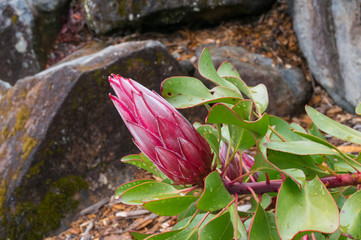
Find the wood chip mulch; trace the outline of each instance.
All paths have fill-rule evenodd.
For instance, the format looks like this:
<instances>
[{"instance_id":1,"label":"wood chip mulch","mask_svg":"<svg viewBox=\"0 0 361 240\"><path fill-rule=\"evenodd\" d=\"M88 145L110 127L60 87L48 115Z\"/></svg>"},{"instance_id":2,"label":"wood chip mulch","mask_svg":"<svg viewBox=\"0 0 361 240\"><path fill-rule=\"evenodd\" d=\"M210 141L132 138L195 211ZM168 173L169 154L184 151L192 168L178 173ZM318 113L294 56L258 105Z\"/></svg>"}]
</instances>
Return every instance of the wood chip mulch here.
<instances>
[{"instance_id":1,"label":"wood chip mulch","mask_svg":"<svg viewBox=\"0 0 361 240\"><path fill-rule=\"evenodd\" d=\"M271 10L265 13L256 20L247 21L240 19L222 23L214 27L203 29L193 29L185 28L168 34L158 33L134 33L130 35L121 37L115 36L102 39L95 39L85 27L83 17L83 12L76 0L71 9L68 22L64 26L50 55L48 66L52 65L71 53L94 40L106 41L113 44L127 41L153 39L161 41L178 60L190 60L195 63L195 50L200 46L209 44L237 46L241 46L249 51L260 54L273 59L274 63L288 68L298 67L303 70L308 80L312 81L307 65L299 49L297 39L293 29L291 19L287 12L287 6L286 1L278 1ZM132 239L128 231L137 231L145 233L163 232L170 229L176 222L176 217L158 216L136 206L127 206L110 197L84 210L79 218L65 231L56 236L46 238L46 240L99 240ZM315 86L313 96L309 104L333 119L361 131L361 118L345 112L333 102L326 92L320 86ZM361 151L360 146L348 143L326 136L335 145L344 151L355 154ZM289 122L299 123L302 127L308 127L311 122L305 113L298 116L286 118Z\"/></svg>"}]
</instances>

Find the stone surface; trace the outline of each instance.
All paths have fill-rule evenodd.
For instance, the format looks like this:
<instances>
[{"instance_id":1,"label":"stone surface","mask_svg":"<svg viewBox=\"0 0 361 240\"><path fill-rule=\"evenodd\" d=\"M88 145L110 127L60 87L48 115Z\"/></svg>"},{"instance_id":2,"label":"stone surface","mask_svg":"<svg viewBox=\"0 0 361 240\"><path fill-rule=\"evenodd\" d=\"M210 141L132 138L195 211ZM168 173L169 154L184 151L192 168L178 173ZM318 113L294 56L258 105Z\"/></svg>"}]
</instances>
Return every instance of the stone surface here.
<instances>
[{"instance_id":1,"label":"stone surface","mask_svg":"<svg viewBox=\"0 0 361 240\"><path fill-rule=\"evenodd\" d=\"M118 29L131 28L159 28L166 25L172 25L182 23L213 23L223 19L243 15L259 14L263 11L270 8L275 1L273 0L212 0L201 1L191 0L171 1L153 0L144 0L140 1L124 0L119 1L113 0L104 2L100 0L83 0L83 7L85 11L87 25L97 34L104 34Z\"/></svg>"},{"instance_id":2,"label":"stone surface","mask_svg":"<svg viewBox=\"0 0 361 240\"><path fill-rule=\"evenodd\" d=\"M0 115L3 119L0 123L0 240L6 236L10 239L41 239L43 233L57 227L64 212L76 207L75 199L80 201L79 209L111 195L118 184L134 178L136 168L120 163L120 158L130 153L139 152L133 143L129 133L108 96L111 90L107 78L112 73L118 73L137 80L149 88L155 90L159 89L161 81L166 77L184 74L178 63L159 42L151 41L131 42L110 46L99 52L62 63L30 77L19 80L15 86L7 89L0 102Z\"/></svg>"},{"instance_id":3,"label":"stone surface","mask_svg":"<svg viewBox=\"0 0 361 240\"><path fill-rule=\"evenodd\" d=\"M0 34L1 38L0 45L0 78L5 81L9 82L13 85L19 79L36 73L45 67L48 53L61 27L61 19L70 0L60 0L48 1L34 0L30 1L20 0L2 0L0 3Z\"/></svg>"},{"instance_id":4,"label":"stone surface","mask_svg":"<svg viewBox=\"0 0 361 240\"><path fill-rule=\"evenodd\" d=\"M310 68L316 81L322 85L329 93L334 100L338 104L348 111L353 112L355 107L361 100L361 37L360 14L360 0L341 1L335 0L330 1L314 0L289 0L293 20L293 24L299 43L301 49L308 62Z\"/></svg>"},{"instance_id":5,"label":"stone surface","mask_svg":"<svg viewBox=\"0 0 361 240\"><path fill-rule=\"evenodd\" d=\"M257 54L251 53L240 47L223 46L218 48L210 46L207 48L210 50L215 67L218 68L222 62L227 61L233 64L238 71L244 82L249 86L255 86L260 83L262 83L267 87L269 98L269 105L266 111L271 114L279 116L285 116L304 111L304 106L308 101L312 94L311 84L306 79L303 73L300 69L296 68L287 69L274 65L272 59L267 58ZM199 48L196 53L198 58L203 48Z\"/></svg>"}]
</instances>

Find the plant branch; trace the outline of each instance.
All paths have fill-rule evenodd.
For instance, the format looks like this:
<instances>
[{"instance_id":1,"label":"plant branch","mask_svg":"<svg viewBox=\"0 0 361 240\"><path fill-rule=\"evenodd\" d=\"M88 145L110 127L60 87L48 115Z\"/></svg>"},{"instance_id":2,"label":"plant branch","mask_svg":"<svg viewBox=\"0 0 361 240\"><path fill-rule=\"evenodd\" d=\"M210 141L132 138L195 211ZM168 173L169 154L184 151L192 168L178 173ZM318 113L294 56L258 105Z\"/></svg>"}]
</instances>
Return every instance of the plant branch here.
<instances>
[{"instance_id":1,"label":"plant branch","mask_svg":"<svg viewBox=\"0 0 361 240\"><path fill-rule=\"evenodd\" d=\"M253 193L260 194L270 192L277 192L281 186L283 181L281 180L272 180L268 182L264 181L265 182L248 182L244 183L236 182L233 183L223 178L224 184L228 191L232 194L251 194L250 188L255 192ZM327 188L332 188L346 186L356 185L361 184L361 173L352 173L348 174L339 174L338 177L334 176L326 177L320 179Z\"/></svg>"}]
</instances>

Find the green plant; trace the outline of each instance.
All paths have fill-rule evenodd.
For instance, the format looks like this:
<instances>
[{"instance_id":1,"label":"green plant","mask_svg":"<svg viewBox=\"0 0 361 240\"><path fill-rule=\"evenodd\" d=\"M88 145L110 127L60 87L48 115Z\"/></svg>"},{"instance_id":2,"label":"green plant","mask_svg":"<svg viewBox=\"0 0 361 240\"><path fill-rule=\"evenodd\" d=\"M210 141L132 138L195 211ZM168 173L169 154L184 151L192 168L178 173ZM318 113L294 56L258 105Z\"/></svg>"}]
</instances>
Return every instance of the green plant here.
<instances>
[{"instance_id":1,"label":"green plant","mask_svg":"<svg viewBox=\"0 0 361 240\"><path fill-rule=\"evenodd\" d=\"M193 125L208 143L211 151L186 123L168 121L170 117L178 114L159 96L153 93L151 100L144 98L148 93L143 86L115 75L110 80L118 98L112 98L126 124L135 138L135 142L143 153L126 156L121 160L149 171L162 180L137 180L123 184L117 188L115 194L124 204L139 205L157 214L169 216L178 215L178 222L171 231L154 234L131 233L135 239L272 239L361 239L361 193L357 187L361 182L361 155L355 156L343 152L326 141L321 131L343 140L361 145L361 133L330 119L311 107L306 106L306 112L313 122L307 130L294 123L289 124L280 118L264 113L268 105L268 96L266 87L262 84L252 87L246 85L241 79L240 75L230 63L225 62L216 70L213 65L209 51L205 49L200 57L198 68L201 75L212 82L216 87L209 89L198 79L189 77L170 77L162 83L161 91L164 98L175 108L187 108L203 105L209 110L204 124L197 123ZM251 208L246 210L238 209L238 202L248 197L252 197ZM253 159L243 152L253 146L257 153ZM183 143L183 139L197 139L187 148ZM361 106L355 112L360 113Z\"/></svg>"}]
</instances>

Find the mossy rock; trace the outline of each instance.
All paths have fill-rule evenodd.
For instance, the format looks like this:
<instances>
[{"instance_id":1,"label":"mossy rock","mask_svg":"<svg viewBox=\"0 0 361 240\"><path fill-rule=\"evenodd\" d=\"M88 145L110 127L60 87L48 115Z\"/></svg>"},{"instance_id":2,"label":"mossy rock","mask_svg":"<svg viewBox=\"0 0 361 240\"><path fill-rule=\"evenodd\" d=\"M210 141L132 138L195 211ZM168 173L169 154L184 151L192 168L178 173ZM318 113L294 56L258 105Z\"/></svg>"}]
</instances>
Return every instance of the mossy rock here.
<instances>
[{"instance_id":1,"label":"mossy rock","mask_svg":"<svg viewBox=\"0 0 361 240\"><path fill-rule=\"evenodd\" d=\"M7 90L0 102L0 109L3 109L4 117L0 124L0 167L0 187L0 221L7 223L0 225L0 239L8 237L12 239L38 239L59 226L60 220L64 216L73 216L76 212L105 197L110 196L118 185L133 178L133 174L140 170L119 162L120 158L130 153L138 152L129 133L108 96L111 90L107 78L112 73L121 74L139 81L150 89L158 90L162 80L173 75L185 75L178 63L159 42L146 41L126 43L111 46L90 55L80 57L64 62L34 76L20 80L15 86ZM99 182L99 175L107 177L107 182ZM75 193L78 197L78 204L72 200ZM55 208L48 207L52 202Z\"/></svg>"}]
</instances>

